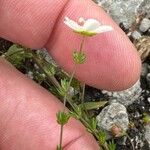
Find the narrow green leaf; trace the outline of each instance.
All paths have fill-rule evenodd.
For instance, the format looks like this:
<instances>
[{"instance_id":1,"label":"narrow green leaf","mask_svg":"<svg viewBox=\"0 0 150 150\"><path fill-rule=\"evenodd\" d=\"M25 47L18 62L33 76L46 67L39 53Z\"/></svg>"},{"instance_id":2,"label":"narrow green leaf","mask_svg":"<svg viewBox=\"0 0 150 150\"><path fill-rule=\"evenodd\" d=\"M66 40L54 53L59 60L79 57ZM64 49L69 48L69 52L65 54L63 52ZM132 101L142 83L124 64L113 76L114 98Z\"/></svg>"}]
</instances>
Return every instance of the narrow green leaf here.
<instances>
[{"instance_id":1,"label":"narrow green leaf","mask_svg":"<svg viewBox=\"0 0 150 150\"><path fill-rule=\"evenodd\" d=\"M109 102L107 101L101 101L97 102L86 102L85 101L84 106L86 110L96 109L102 107L107 103ZM84 104L81 104L78 106L82 105Z\"/></svg>"}]
</instances>

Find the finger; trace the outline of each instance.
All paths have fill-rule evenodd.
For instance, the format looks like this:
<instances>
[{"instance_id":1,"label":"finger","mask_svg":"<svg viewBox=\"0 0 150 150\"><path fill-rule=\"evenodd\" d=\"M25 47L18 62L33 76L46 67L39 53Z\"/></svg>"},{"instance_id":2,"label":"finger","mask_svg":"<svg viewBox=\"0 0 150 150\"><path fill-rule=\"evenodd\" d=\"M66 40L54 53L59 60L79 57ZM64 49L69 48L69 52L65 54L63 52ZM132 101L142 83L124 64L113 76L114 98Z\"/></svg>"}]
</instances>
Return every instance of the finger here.
<instances>
[{"instance_id":1,"label":"finger","mask_svg":"<svg viewBox=\"0 0 150 150\"><path fill-rule=\"evenodd\" d=\"M0 149L3 150L42 150L56 150L56 147L59 142L60 127L56 121L56 113L63 108L62 104L52 95L44 89L33 82L14 69L9 63L3 60L5 59L0 59L0 71L1 75L0 82L0 139ZM92 136L88 133L86 131L83 126L79 122L74 119L70 119L68 124L64 126L63 145L66 150L71 150L78 149L82 144L85 149L90 150L94 150L98 149L98 145Z\"/></svg>"},{"instance_id":2,"label":"finger","mask_svg":"<svg viewBox=\"0 0 150 150\"><path fill-rule=\"evenodd\" d=\"M63 1L55 0L57 1L47 0L42 1L30 0L25 1L21 0L13 1L7 0L2 2L1 1L0 9L1 13L0 20L0 35L10 40L35 48L43 46L47 42L46 46L49 51L56 61L65 69L69 72L72 72L73 65L72 57L72 53L73 49L78 49L80 41L80 36L75 35L74 33L63 24L64 17L68 16L73 19L77 20L78 18L82 16L86 18L95 18L99 20L103 23L108 25L112 25L114 29L112 32L102 34L86 40L86 45L84 46L84 50L87 56L86 64L78 66L76 74L76 77L80 80L92 86L103 89L118 90L124 89L132 85L139 77L140 72L141 68L141 63L139 58L134 47L129 41L126 36L117 26L105 13L104 11L95 5L92 1L88 0L77 0Z\"/></svg>"},{"instance_id":3,"label":"finger","mask_svg":"<svg viewBox=\"0 0 150 150\"><path fill-rule=\"evenodd\" d=\"M101 89L119 90L130 87L139 77L141 65L141 62L134 47L126 36L122 31L103 10L98 7L91 1L83 0L79 1L73 0L67 4L59 18L56 25L54 30L47 44L47 49L50 49L50 53L57 62L64 68L69 72L72 72L74 67L74 63L72 58L72 54L74 50L79 49L81 41L81 36L76 34L63 23L65 16L69 16L72 19L77 21L79 17L90 18L95 18L101 22L106 25L110 25L115 29L110 32L103 33L94 37L88 38L86 40L83 49L86 55L86 63L82 65L78 65L77 69L76 76L79 80L86 82L88 84Z\"/></svg>"},{"instance_id":4,"label":"finger","mask_svg":"<svg viewBox=\"0 0 150 150\"><path fill-rule=\"evenodd\" d=\"M21 0L7 0L3 1L0 1L0 36L14 42L22 44L28 47L37 48L44 46L44 45L47 41L52 31L57 18L63 7L67 1L68 0L59 1L61 0L25 0L27 1Z\"/></svg>"}]
</instances>

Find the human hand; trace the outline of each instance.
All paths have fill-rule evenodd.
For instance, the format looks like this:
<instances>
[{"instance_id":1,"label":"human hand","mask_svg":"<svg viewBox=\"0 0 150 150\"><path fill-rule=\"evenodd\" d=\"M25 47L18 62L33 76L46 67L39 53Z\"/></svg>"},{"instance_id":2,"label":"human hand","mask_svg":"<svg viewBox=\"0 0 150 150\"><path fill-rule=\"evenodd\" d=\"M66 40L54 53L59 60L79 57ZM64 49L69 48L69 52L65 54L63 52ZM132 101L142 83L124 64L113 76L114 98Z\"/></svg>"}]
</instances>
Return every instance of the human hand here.
<instances>
[{"instance_id":1,"label":"human hand","mask_svg":"<svg viewBox=\"0 0 150 150\"><path fill-rule=\"evenodd\" d=\"M72 72L73 64L71 54L72 56L72 49L78 47L80 40L80 38L76 35L63 24L64 17L67 16L74 20L80 17L89 18L95 18L105 24L113 26L114 30L110 33L98 35L87 40L85 47L87 58L86 63L77 68L76 76L79 80L83 81L92 86L103 89L117 90L126 88L132 85L139 77L141 64L135 49L126 37L126 36L106 14L90 0L61 0L9 0L0 1L0 36L7 39L24 45L33 48L37 48L45 46L56 61L68 72ZM59 126L56 121L56 113L64 107L56 98L41 87L20 73L4 60L0 58L0 73L1 71L0 85L0 149L5 150L42 150L55 150L59 140ZM80 149L85 150L94 150L98 149L98 145L92 136L86 132L83 126L78 121L71 119L65 127L63 144L65 150L76 150Z\"/></svg>"}]
</instances>

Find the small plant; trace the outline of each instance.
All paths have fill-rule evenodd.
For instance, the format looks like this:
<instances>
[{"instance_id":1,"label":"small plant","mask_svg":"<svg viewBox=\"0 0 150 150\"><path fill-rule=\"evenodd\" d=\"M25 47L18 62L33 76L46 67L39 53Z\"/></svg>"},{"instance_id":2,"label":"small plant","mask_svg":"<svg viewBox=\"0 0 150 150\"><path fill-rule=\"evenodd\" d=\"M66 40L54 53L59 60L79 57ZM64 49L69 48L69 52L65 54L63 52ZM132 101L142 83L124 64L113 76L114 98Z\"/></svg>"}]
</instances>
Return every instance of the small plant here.
<instances>
[{"instance_id":1,"label":"small plant","mask_svg":"<svg viewBox=\"0 0 150 150\"><path fill-rule=\"evenodd\" d=\"M106 133L104 131L100 131L99 134L99 140L98 138L100 145L104 146L106 142Z\"/></svg>"},{"instance_id":2,"label":"small plant","mask_svg":"<svg viewBox=\"0 0 150 150\"><path fill-rule=\"evenodd\" d=\"M144 124L146 124L144 125L150 124L150 116L149 115L145 113L144 115L143 113L143 119L142 119Z\"/></svg>"},{"instance_id":3,"label":"small plant","mask_svg":"<svg viewBox=\"0 0 150 150\"><path fill-rule=\"evenodd\" d=\"M83 84L83 87L81 97L81 101L82 105L80 107L76 105L73 104L70 99L69 92L70 87L76 71L77 66L82 64L86 63L86 55L83 50L83 48L84 42L86 37L90 37L95 35L99 33L110 31L112 30L112 27L103 25L98 21L95 19L90 19L84 20L83 18L79 18L78 22L76 22L72 20L67 17L65 17L64 23L69 27L76 33L80 34L82 37L82 38L79 50L75 50L73 53L74 69L70 77L69 81L63 80L61 80L61 86L58 91L64 98L63 102L65 107L67 100L71 106L72 106L74 110L75 111L71 113L73 117L80 119L88 129L88 131L94 134L100 142L100 144L104 144L106 140L106 135L98 132L96 128L96 119L92 118L89 119L87 114L84 112L84 108L85 108L83 103L84 99L85 88L85 84ZM57 147L58 150L62 150L63 129L64 125L59 122L57 122L61 125L60 138L60 143ZM57 121L60 114L65 118L66 118L63 112L62 112L58 114L57 115ZM67 123L69 119L70 118L67 118L67 122L64 123Z\"/></svg>"},{"instance_id":4,"label":"small plant","mask_svg":"<svg viewBox=\"0 0 150 150\"><path fill-rule=\"evenodd\" d=\"M2 57L6 58L9 62L11 62L14 66L18 68L23 67L23 63L28 57L28 59L32 58L32 54L29 52L25 50L25 48L19 45L15 44L13 44L8 50L7 52L2 55Z\"/></svg>"},{"instance_id":5,"label":"small plant","mask_svg":"<svg viewBox=\"0 0 150 150\"><path fill-rule=\"evenodd\" d=\"M57 146L57 150L62 150L62 141L63 127L66 123L67 124L68 121L70 117L70 115L64 112L58 112L57 115L57 122L60 126L61 124L61 131L60 135L61 133L60 138L61 138L60 141L59 145Z\"/></svg>"},{"instance_id":6,"label":"small plant","mask_svg":"<svg viewBox=\"0 0 150 150\"><path fill-rule=\"evenodd\" d=\"M114 140L110 141L108 143L108 150L116 150L116 143L115 145Z\"/></svg>"}]
</instances>

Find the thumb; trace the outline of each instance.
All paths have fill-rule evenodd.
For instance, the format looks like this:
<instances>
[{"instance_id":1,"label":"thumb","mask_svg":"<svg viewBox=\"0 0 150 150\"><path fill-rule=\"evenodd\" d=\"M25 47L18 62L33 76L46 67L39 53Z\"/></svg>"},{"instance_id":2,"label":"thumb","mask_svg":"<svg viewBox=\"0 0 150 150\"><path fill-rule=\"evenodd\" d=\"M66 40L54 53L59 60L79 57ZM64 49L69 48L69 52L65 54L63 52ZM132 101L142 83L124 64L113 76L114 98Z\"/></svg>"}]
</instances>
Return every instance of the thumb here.
<instances>
[{"instance_id":1,"label":"thumb","mask_svg":"<svg viewBox=\"0 0 150 150\"><path fill-rule=\"evenodd\" d=\"M134 47L126 36L121 30L104 11L97 6L90 0L25 0L6 0L0 2L0 36L15 42L20 43L26 46L34 48L45 46L49 51L53 57L66 71L71 72L73 68L74 64L72 60L72 49L78 49L80 40L80 37L76 35L63 24L63 20L65 16L69 16L72 19L76 19L80 17L91 18L95 18L99 20L104 24L113 26L114 30L108 33L104 33L96 37L87 39L86 45L84 47L87 57L86 63L78 67L75 76L80 80L94 87L102 89L114 90L118 90L125 89L129 87L136 82L139 77L141 68L141 62Z\"/></svg>"}]
</instances>

